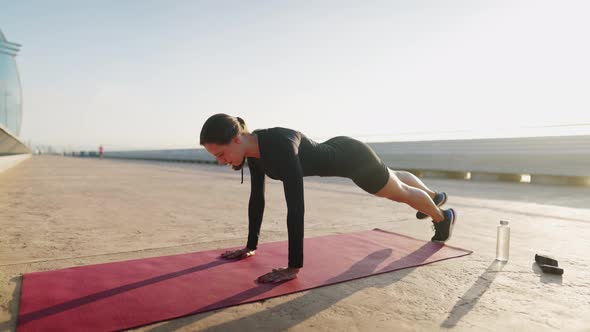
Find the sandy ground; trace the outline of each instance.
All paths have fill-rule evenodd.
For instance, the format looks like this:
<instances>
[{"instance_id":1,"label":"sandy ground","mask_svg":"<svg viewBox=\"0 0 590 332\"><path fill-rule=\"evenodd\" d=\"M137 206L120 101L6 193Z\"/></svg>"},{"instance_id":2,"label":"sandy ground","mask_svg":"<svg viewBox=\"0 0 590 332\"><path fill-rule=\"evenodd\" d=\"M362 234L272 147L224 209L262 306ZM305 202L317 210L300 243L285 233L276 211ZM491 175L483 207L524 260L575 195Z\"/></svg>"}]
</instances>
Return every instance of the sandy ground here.
<instances>
[{"instance_id":1,"label":"sandy ground","mask_svg":"<svg viewBox=\"0 0 590 332\"><path fill-rule=\"evenodd\" d=\"M590 331L590 188L424 179L433 189L446 191L450 196L447 206L455 208L460 216L449 244L475 251L472 255L259 302L186 317L137 329L141 331L279 331L283 330L302 331L481 330L509 330L534 331L545 330ZM68 158L53 156L36 156L0 175L0 331L14 330L18 311L21 275L28 272L244 245L247 234L248 170L243 186L238 173L224 166ZM372 229L377 227L428 240L432 235L430 222L415 220L413 211L407 206L366 194L347 179L306 177L306 237ZM280 182L267 179L267 200L261 242L286 240L286 207ZM512 234L510 261L504 265L495 264L496 227L500 220L510 220ZM535 252L551 253L566 271L563 277L544 275L534 263Z\"/></svg>"}]
</instances>

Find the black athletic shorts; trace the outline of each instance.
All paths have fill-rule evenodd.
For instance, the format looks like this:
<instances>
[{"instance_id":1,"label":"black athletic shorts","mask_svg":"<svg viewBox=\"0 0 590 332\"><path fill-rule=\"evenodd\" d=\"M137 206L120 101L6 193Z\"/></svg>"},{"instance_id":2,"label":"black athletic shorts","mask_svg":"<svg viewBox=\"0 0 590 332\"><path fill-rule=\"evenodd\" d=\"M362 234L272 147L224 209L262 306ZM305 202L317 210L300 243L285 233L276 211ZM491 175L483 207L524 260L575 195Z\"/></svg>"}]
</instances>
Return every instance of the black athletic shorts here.
<instances>
[{"instance_id":1,"label":"black athletic shorts","mask_svg":"<svg viewBox=\"0 0 590 332\"><path fill-rule=\"evenodd\" d=\"M368 193L374 194L383 188L387 182L390 176L389 169L385 164L373 150L372 148L365 143L347 136L339 136L330 139L323 143L332 146L336 152L340 167L338 176L348 177L356 184Z\"/></svg>"}]
</instances>

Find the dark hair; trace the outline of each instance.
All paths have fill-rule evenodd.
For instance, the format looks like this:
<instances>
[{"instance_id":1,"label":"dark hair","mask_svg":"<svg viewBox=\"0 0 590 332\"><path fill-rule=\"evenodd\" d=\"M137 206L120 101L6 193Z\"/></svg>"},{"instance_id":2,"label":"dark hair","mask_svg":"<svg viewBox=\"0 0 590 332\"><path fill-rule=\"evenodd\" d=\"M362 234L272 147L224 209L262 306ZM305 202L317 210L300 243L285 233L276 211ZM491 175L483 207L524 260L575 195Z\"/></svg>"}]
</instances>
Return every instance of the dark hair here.
<instances>
[{"instance_id":1,"label":"dark hair","mask_svg":"<svg viewBox=\"0 0 590 332\"><path fill-rule=\"evenodd\" d=\"M209 144L225 145L230 143L233 138L245 132L248 132L245 122L242 118L230 116L226 114L220 113L212 116L207 119L202 128L200 135L200 145Z\"/></svg>"}]
</instances>

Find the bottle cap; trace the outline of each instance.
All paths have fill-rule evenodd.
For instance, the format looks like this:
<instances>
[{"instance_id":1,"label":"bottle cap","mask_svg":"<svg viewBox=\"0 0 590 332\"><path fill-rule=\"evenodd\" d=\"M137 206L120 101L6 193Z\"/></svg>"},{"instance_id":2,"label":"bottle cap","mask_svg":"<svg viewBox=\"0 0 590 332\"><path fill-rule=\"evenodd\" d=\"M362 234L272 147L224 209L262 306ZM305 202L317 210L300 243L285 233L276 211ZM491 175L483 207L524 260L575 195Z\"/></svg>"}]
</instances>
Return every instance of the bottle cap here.
<instances>
[{"instance_id":1,"label":"bottle cap","mask_svg":"<svg viewBox=\"0 0 590 332\"><path fill-rule=\"evenodd\" d=\"M500 224L503 225L508 225L509 223L509 221L502 220L501 222L500 220Z\"/></svg>"}]
</instances>

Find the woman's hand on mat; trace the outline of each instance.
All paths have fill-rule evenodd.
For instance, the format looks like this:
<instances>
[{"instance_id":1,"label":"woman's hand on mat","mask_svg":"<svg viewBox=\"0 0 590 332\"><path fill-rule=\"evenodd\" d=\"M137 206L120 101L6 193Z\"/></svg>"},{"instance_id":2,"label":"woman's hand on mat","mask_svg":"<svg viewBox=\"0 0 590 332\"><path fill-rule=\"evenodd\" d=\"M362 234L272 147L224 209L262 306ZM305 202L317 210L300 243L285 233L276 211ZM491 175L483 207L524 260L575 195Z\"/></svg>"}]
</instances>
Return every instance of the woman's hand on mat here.
<instances>
[{"instance_id":1,"label":"woman's hand on mat","mask_svg":"<svg viewBox=\"0 0 590 332\"><path fill-rule=\"evenodd\" d=\"M263 283L275 283L283 281L290 280L296 278L300 268L286 268L280 268L274 269L270 272L266 274L259 277L256 281Z\"/></svg>"},{"instance_id":2,"label":"woman's hand on mat","mask_svg":"<svg viewBox=\"0 0 590 332\"><path fill-rule=\"evenodd\" d=\"M221 255L222 258L229 259L234 259L238 258L239 259L249 257L254 255L255 254L255 250L251 250L248 248L242 248L242 249L231 251L227 251L222 254Z\"/></svg>"}]
</instances>

